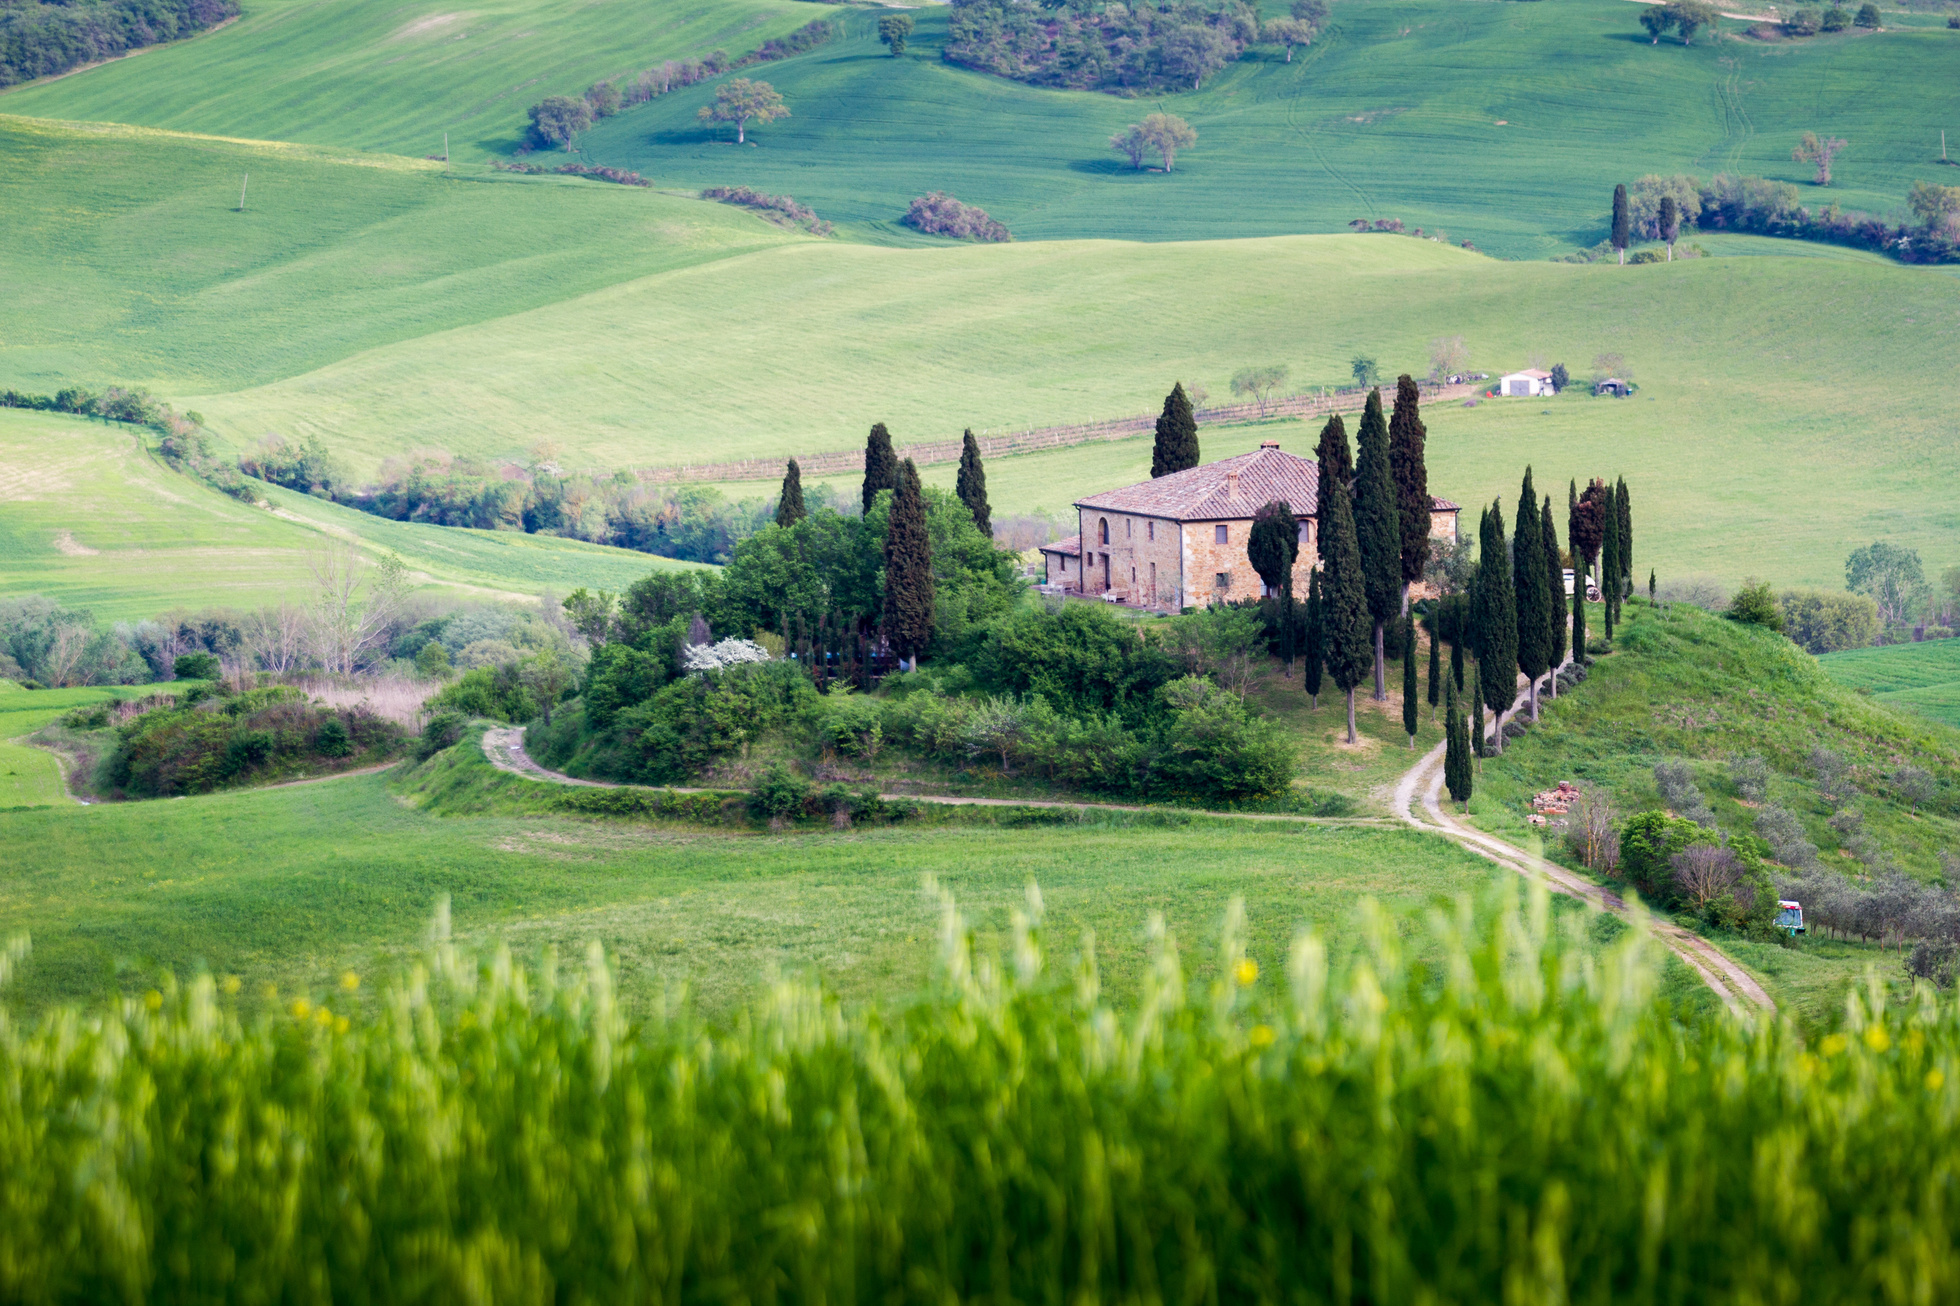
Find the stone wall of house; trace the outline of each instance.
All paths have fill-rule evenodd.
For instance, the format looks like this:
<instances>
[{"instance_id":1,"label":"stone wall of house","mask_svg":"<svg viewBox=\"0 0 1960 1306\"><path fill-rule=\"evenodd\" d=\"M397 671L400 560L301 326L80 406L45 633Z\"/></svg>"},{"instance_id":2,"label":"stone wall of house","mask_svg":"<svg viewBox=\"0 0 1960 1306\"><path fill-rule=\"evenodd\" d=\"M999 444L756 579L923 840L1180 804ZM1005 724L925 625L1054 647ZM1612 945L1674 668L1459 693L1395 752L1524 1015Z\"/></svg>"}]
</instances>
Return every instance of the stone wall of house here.
<instances>
[{"instance_id":1,"label":"stone wall of house","mask_svg":"<svg viewBox=\"0 0 1960 1306\"><path fill-rule=\"evenodd\" d=\"M1074 578L1071 588L1092 595L1104 592L1103 556L1109 559L1107 589L1124 594L1131 604L1171 609L1193 600L1179 597L1180 550L1178 524L1161 519L1084 508L1079 511L1083 561L1081 574ZM1107 524L1107 543L1103 539L1103 525Z\"/></svg>"}]
</instances>

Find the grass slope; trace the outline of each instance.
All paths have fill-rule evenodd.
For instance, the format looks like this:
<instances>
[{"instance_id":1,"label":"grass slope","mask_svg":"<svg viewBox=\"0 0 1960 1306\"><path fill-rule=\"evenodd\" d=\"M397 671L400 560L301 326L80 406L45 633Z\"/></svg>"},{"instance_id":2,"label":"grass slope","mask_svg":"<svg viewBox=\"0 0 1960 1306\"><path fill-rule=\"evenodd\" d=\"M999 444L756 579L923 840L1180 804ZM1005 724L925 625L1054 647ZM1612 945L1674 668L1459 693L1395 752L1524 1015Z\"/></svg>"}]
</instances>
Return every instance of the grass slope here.
<instances>
[{"instance_id":1,"label":"grass slope","mask_svg":"<svg viewBox=\"0 0 1960 1306\"><path fill-rule=\"evenodd\" d=\"M1621 816L1662 805L1651 771L1660 760L1687 760L1723 829L1751 831L1757 812L1741 800L1727 774L1727 758L1751 752L1763 756L1774 771L1767 798L1798 815L1826 865L1850 875L1861 870L1826 823L1833 808L1818 795L1806 758L1813 747L1828 746L1852 761L1860 793L1848 804L1863 813L1866 827L1900 866L1923 879L1939 874L1939 851L1960 846L1960 734L1867 699L1823 672L1815 660L1782 637L1677 605L1663 621L1640 599L1628 604L1629 623L1616 632L1617 652L1598 660L1587 682L1544 709L1544 720L1497 759L1483 762L1470 812L1478 824L1524 843L1535 836L1525 821L1531 795L1566 778L1604 787ZM1869 964L1897 977L1897 952L1817 937L1792 950L1724 937L1720 945L1757 973L1772 995L1808 1020L1828 1020L1841 1010L1845 987L1860 980ZM1939 798L1916 813L1892 797L1887 775L1907 763L1931 770L1939 782ZM1589 614L1589 630L1601 630L1598 607Z\"/></svg>"},{"instance_id":2,"label":"grass slope","mask_svg":"<svg viewBox=\"0 0 1960 1306\"><path fill-rule=\"evenodd\" d=\"M72 803L54 753L20 742L75 707L146 691L140 688L107 687L30 691L19 688L10 681L0 680L0 811L17 807L61 805Z\"/></svg>"},{"instance_id":3,"label":"grass slope","mask_svg":"<svg viewBox=\"0 0 1960 1306\"><path fill-rule=\"evenodd\" d=\"M419 946L436 897L450 894L459 933L505 937L526 950L555 942L570 956L594 937L616 953L633 1002L642 1004L663 986L687 984L710 1014L723 1014L752 993L769 968L819 971L848 998L908 996L920 987L936 920L918 892L922 875L936 873L989 935L1001 931L1030 879L1041 883L1058 940L1093 928L1106 985L1121 998L1133 994L1143 958L1143 922L1155 910L1192 941L1212 932L1233 893L1246 896L1258 961L1277 972L1295 926L1319 921L1339 954L1355 944L1346 926L1355 900L1370 893L1400 911L1475 887L1489 868L1441 841L1396 831L1315 829L1247 821L1172 830L1117 822L1056 829L904 829L762 837L693 828L487 815L439 817L400 803L382 775L286 788L143 804L0 813L0 837L9 849L9 874L0 885L0 937L31 930L35 951L17 992L31 1004L79 996L122 981L147 987L159 967L186 973L200 964L259 983L321 990L346 966L369 974ZM478 757L484 783L500 782Z\"/></svg>"},{"instance_id":4,"label":"grass slope","mask_svg":"<svg viewBox=\"0 0 1960 1306\"><path fill-rule=\"evenodd\" d=\"M10 112L345 146L413 155L441 154L446 131L454 158L510 153L525 123L525 107L548 94L579 93L596 80L636 72L665 58L705 55L717 47L740 54L809 21L816 11L787 0L723 0L703 7L653 0L595 5L573 0L507 0L457 9L439 0L254 0L242 18L218 32L54 81L20 88L0 99Z\"/></svg>"},{"instance_id":5,"label":"grass slope","mask_svg":"<svg viewBox=\"0 0 1960 1306\"><path fill-rule=\"evenodd\" d=\"M0 263L9 309L0 330L0 384L45 393L65 384L142 384L176 394L240 388L302 373L354 353L520 312L651 272L781 243L792 237L738 211L604 183L493 174L486 167L449 175L435 163L306 147L0 116L0 210L8 222ZM240 435L254 440L273 426L247 418ZM250 174L246 211L237 211L241 178Z\"/></svg>"},{"instance_id":6,"label":"grass slope","mask_svg":"<svg viewBox=\"0 0 1960 1306\"><path fill-rule=\"evenodd\" d=\"M1938 640L1929 642L1848 651L1819 657L1819 663L1833 680L1887 704L1960 729L1960 641Z\"/></svg>"},{"instance_id":7,"label":"grass slope","mask_svg":"<svg viewBox=\"0 0 1960 1306\"><path fill-rule=\"evenodd\" d=\"M366 353L286 382L191 401L234 437L266 428L322 436L368 467L405 443L519 457L540 436L560 441L569 455L605 466L675 463L853 447L873 420L887 420L900 441L1149 410L1178 376L1225 396L1232 371L1251 362L1287 362L1296 384L1341 381L1354 353L1374 354L1387 372L1425 369L1431 339L1461 332L1481 365L1500 371L1536 355L1584 373L1599 351L1622 352L1644 389L1624 403L1580 396L1429 411L1432 484L1464 504L1514 489L1526 461L1547 476L1626 473L1639 495L1641 567L1832 584L1849 542L1886 537L1940 562L1960 517L1940 488L1960 466L1936 388L1960 358L1960 286L1952 276L1868 258L1725 257L1640 268L1504 262L1397 236L1322 236L1180 244L1062 243L900 250L814 241L645 278L543 309ZM1137 480L1144 443L1071 450L994 468L1002 486L1025 485L1030 502L996 498L1001 509L1063 506L1078 492ZM1304 453L1311 429L1273 432Z\"/></svg>"},{"instance_id":8,"label":"grass slope","mask_svg":"<svg viewBox=\"0 0 1960 1306\"><path fill-rule=\"evenodd\" d=\"M593 159L687 185L742 183L792 194L831 219L889 230L911 197L939 188L984 207L1023 240L1094 236L1157 241L1339 230L1352 218L1395 216L1510 257L1539 257L1604 240L1612 185L1648 173L1737 171L1810 182L1789 152L1805 129L1849 138L1829 198L1852 208L1895 209L1915 178L1935 179L1940 125L1960 120L1960 85L1950 75L1958 40L1946 29L1860 33L1792 43L1649 44L1624 0L1521 6L1441 0L1338 4L1329 33L1288 63L1273 49L1214 74L1201 90L1143 106L1111 96L1038 90L941 63L948 11L926 6L906 58L892 61L875 40L875 12L850 17L852 38L767 70L796 115L755 134L756 148L739 151L694 120L712 85L664 98L599 126L583 142ZM1171 176L1134 173L1105 143L1111 134L1157 106L1189 119L1200 137Z\"/></svg>"},{"instance_id":9,"label":"grass slope","mask_svg":"<svg viewBox=\"0 0 1960 1306\"><path fill-rule=\"evenodd\" d=\"M141 619L174 607L247 606L300 596L311 582L307 558L328 537L354 540L369 557L386 550L400 555L422 585L478 597L532 598L545 588L563 592L581 585L618 589L652 570L684 564L574 540L393 522L272 487L262 489L273 510L248 506L170 470L150 454L137 433L62 415L0 410L0 593L38 592L106 620Z\"/></svg>"}]
</instances>

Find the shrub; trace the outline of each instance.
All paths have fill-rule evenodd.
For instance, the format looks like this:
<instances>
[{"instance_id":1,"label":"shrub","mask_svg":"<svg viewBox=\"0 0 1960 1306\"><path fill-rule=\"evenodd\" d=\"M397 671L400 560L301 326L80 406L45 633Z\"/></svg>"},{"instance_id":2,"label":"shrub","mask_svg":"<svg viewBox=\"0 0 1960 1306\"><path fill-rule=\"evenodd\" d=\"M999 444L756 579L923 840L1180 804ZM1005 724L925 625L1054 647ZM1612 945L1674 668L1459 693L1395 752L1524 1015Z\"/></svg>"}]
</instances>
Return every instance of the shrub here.
<instances>
[{"instance_id":1,"label":"shrub","mask_svg":"<svg viewBox=\"0 0 1960 1306\"><path fill-rule=\"evenodd\" d=\"M1822 13L1820 25L1822 32L1839 32L1845 30L1851 23L1852 16L1848 11L1833 4Z\"/></svg>"},{"instance_id":2,"label":"shrub","mask_svg":"<svg viewBox=\"0 0 1960 1306\"><path fill-rule=\"evenodd\" d=\"M1733 756L1729 762L1729 773L1740 797L1751 802L1761 803L1765 800L1771 773L1767 763L1759 754Z\"/></svg>"},{"instance_id":3,"label":"shrub","mask_svg":"<svg viewBox=\"0 0 1960 1306\"><path fill-rule=\"evenodd\" d=\"M1880 12L1875 4L1867 0L1857 11L1855 22L1858 27L1869 29L1878 29L1881 25L1881 19Z\"/></svg>"},{"instance_id":4,"label":"shrub","mask_svg":"<svg viewBox=\"0 0 1960 1306\"><path fill-rule=\"evenodd\" d=\"M1808 839L1798 818L1787 810L1776 807L1766 807L1758 815L1755 824L1756 833L1766 841L1771 853L1777 861L1798 871L1812 870L1819 865L1818 850Z\"/></svg>"},{"instance_id":5,"label":"shrub","mask_svg":"<svg viewBox=\"0 0 1960 1306\"><path fill-rule=\"evenodd\" d=\"M1664 257L1661 252L1653 250L1640 250L1628 256L1627 261L1628 265L1637 265L1658 264L1664 262Z\"/></svg>"},{"instance_id":6,"label":"shrub","mask_svg":"<svg viewBox=\"0 0 1960 1306\"><path fill-rule=\"evenodd\" d=\"M209 653L193 652L179 655L174 662L174 678L180 680L215 680L221 675L221 668L217 657Z\"/></svg>"},{"instance_id":7,"label":"shrub","mask_svg":"<svg viewBox=\"0 0 1960 1306\"><path fill-rule=\"evenodd\" d=\"M1782 593L1779 602L1784 630L1792 640L1807 651L1818 654L1872 646L1876 641L1880 630L1876 603L1867 596L1841 592L1792 590Z\"/></svg>"},{"instance_id":8,"label":"shrub","mask_svg":"<svg viewBox=\"0 0 1960 1306\"><path fill-rule=\"evenodd\" d=\"M1007 242L1013 239L1007 229L976 206L967 205L942 192L935 191L914 199L900 222L924 233L982 242Z\"/></svg>"},{"instance_id":9,"label":"shrub","mask_svg":"<svg viewBox=\"0 0 1960 1306\"><path fill-rule=\"evenodd\" d=\"M801 815L811 792L811 785L781 762L769 765L753 783L748 804L753 815L776 822L792 819Z\"/></svg>"},{"instance_id":10,"label":"shrub","mask_svg":"<svg viewBox=\"0 0 1960 1306\"><path fill-rule=\"evenodd\" d=\"M397 725L359 707L342 712L309 704L298 690L278 685L234 695L202 685L177 700L165 699L117 728L117 743L101 764L98 782L115 794L132 797L160 797L207 792L341 763L354 756L384 758L399 751L404 733Z\"/></svg>"},{"instance_id":11,"label":"shrub","mask_svg":"<svg viewBox=\"0 0 1960 1306\"><path fill-rule=\"evenodd\" d=\"M1630 817L1620 831L1621 877L1639 891L1645 899L1657 906L1670 906L1677 896L1673 880L1672 858L1692 843L1705 839L1704 831L1692 821L1671 817L1661 811L1646 811Z\"/></svg>"},{"instance_id":12,"label":"shrub","mask_svg":"<svg viewBox=\"0 0 1960 1306\"><path fill-rule=\"evenodd\" d=\"M717 186L704 189L701 193L703 198L748 208L768 216L781 215L772 219L786 226L799 226L815 235L829 237L833 232L832 224L821 220L813 210L789 197L768 195L745 186Z\"/></svg>"},{"instance_id":13,"label":"shrub","mask_svg":"<svg viewBox=\"0 0 1960 1306\"><path fill-rule=\"evenodd\" d=\"M1683 817L1699 826L1712 827L1715 822L1714 814L1708 807L1694 780L1691 770L1684 761L1665 761L1656 765L1653 772L1657 788L1668 806Z\"/></svg>"},{"instance_id":14,"label":"shrub","mask_svg":"<svg viewBox=\"0 0 1960 1306\"><path fill-rule=\"evenodd\" d=\"M432 716L422 731L417 751L417 760L424 761L459 742L468 724L469 718L464 713L456 711L441 711Z\"/></svg>"},{"instance_id":15,"label":"shrub","mask_svg":"<svg viewBox=\"0 0 1960 1306\"><path fill-rule=\"evenodd\" d=\"M610 82L602 82L593 85L585 93L585 98L589 106L593 119L603 119L614 115L620 110L623 96L617 86Z\"/></svg>"},{"instance_id":16,"label":"shrub","mask_svg":"<svg viewBox=\"0 0 1960 1306\"><path fill-rule=\"evenodd\" d=\"M1780 633L1783 628L1783 620L1775 598L1767 582L1751 578L1745 581L1743 587L1737 591L1730 603L1726 615L1732 620L1761 626Z\"/></svg>"},{"instance_id":17,"label":"shrub","mask_svg":"<svg viewBox=\"0 0 1960 1306\"><path fill-rule=\"evenodd\" d=\"M343 758L353 750L348 730L338 716L329 716L321 724L315 738L315 749L323 756L331 758Z\"/></svg>"}]
</instances>

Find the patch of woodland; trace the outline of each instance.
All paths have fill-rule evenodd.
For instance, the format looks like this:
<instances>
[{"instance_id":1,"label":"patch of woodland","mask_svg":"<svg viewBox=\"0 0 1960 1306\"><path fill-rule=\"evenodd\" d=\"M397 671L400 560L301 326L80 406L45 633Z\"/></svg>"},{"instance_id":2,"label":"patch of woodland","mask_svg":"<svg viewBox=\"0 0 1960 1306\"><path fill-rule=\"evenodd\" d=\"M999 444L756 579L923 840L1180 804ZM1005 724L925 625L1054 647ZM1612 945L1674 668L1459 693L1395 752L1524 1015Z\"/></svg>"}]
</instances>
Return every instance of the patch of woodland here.
<instances>
[{"instance_id":1,"label":"patch of woodland","mask_svg":"<svg viewBox=\"0 0 1960 1306\"><path fill-rule=\"evenodd\" d=\"M0 0L0 88L53 75L158 43L186 38L236 17L240 11L236 0L98 0L94 3L45 4L27 0Z\"/></svg>"}]
</instances>

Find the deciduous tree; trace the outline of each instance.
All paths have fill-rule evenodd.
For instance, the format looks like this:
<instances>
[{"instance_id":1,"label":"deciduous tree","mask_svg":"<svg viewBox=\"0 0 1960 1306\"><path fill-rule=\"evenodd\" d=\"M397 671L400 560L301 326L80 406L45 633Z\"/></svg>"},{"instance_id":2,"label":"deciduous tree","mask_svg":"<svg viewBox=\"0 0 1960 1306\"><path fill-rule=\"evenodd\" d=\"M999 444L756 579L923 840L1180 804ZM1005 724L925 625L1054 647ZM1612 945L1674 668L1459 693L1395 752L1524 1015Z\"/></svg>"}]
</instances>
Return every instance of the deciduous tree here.
<instances>
[{"instance_id":1,"label":"deciduous tree","mask_svg":"<svg viewBox=\"0 0 1960 1306\"><path fill-rule=\"evenodd\" d=\"M1432 500L1428 487L1426 465L1426 428L1420 416L1420 388L1406 372L1398 378L1396 399L1389 425L1389 456L1396 492L1400 538L1400 610L1408 610L1408 587L1421 579L1431 550Z\"/></svg>"},{"instance_id":2,"label":"deciduous tree","mask_svg":"<svg viewBox=\"0 0 1960 1306\"><path fill-rule=\"evenodd\" d=\"M1258 405L1261 418L1265 416L1274 391L1284 384L1289 374L1289 368L1282 363L1262 366L1241 368L1231 377L1230 388L1235 395L1252 398Z\"/></svg>"},{"instance_id":3,"label":"deciduous tree","mask_svg":"<svg viewBox=\"0 0 1960 1306\"><path fill-rule=\"evenodd\" d=\"M1814 165L1816 169L1814 180L1815 185L1828 187L1831 183L1831 171L1834 158L1847 146L1848 142L1842 138L1828 137L1821 138L1813 132L1805 132L1798 146L1793 149L1793 161Z\"/></svg>"},{"instance_id":4,"label":"deciduous tree","mask_svg":"<svg viewBox=\"0 0 1960 1306\"><path fill-rule=\"evenodd\" d=\"M1192 468L1198 465L1200 455L1197 428L1192 405L1180 381L1165 399L1162 412L1156 422L1151 474L1155 478Z\"/></svg>"},{"instance_id":5,"label":"deciduous tree","mask_svg":"<svg viewBox=\"0 0 1960 1306\"><path fill-rule=\"evenodd\" d=\"M1389 436L1378 389L1369 394L1358 431L1354 489L1354 514L1368 607L1374 622L1375 672L1375 701L1387 699L1384 636L1386 623L1394 619L1401 611L1401 537L1396 489L1389 454Z\"/></svg>"},{"instance_id":6,"label":"deciduous tree","mask_svg":"<svg viewBox=\"0 0 1960 1306\"><path fill-rule=\"evenodd\" d=\"M898 464L889 432L884 423L878 422L871 428L866 447L864 476L861 494L862 510L869 513L880 491L896 488L898 481Z\"/></svg>"},{"instance_id":7,"label":"deciduous tree","mask_svg":"<svg viewBox=\"0 0 1960 1306\"><path fill-rule=\"evenodd\" d=\"M738 132L738 144L745 143L746 126L752 122L759 126L791 115L783 98L768 81L734 78L718 87L714 102L701 108L697 115L701 121L734 123Z\"/></svg>"},{"instance_id":8,"label":"deciduous tree","mask_svg":"<svg viewBox=\"0 0 1960 1306\"><path fill-rule=\"evenodd\" d=\"M1164 171L1169 174L1173 169L1177 152L1194 147L1198 137L1197 133L1182 117L1160 113L1145 116L1140 125L1143 134L1163 160ZM1222 57L1218 66L1222 66Z\"/></svg>"},{"instance_id":9,"label":"deciduous tree","mask_svg":"<svg viewBox=\"0 0 1960 1306\"><path fill-rule=\"evenodd\" d=\"M889 14L880 18L878 25L878 37L881 43L885 44L894 58L901 57L904 53L914 25L912 18L904 14Z\"/></svg>"},{"instance_id":10,"label":"deciduous tree","mask_svg":"<svg viewBox=\"0 0 1960 1306\"><path fill-rule=\"evenodd\" d=\"M583 97L550 96L528 109L531 136L536 144L553 145L568 149L576 135L592 125L592 107Z\"/></svg>"},{"instance_id":11,"label":"deciduous tree","mask_svg":"<svg viewBox=\"0 0 1960 1306\"><path fill-rule=\"evenodd\" d=\"M1602 480L1595 478L1584 492L1569 500L1568 541L1575 557L1575 570L1588 574L1598 560L1603 540L1605 505L1608 493Z\"/></svg>"},{"instance_id":12,"label":"deciduous tree","mask_svg":"<svg viewBox=\"0 0 1960 1306\"><path fill-rule=\"evenodd\" d=\"M776 524L783 527L792 526L807 515L800 478L800 466L794 458L788 461L779 496L779 503L775 518Z\"/></svg>"},{"instance_id":13,"label":"deciduous tree","mask_svg":"<svg viewBox=\"0 0 1960 1306\"><path fill-rule=\"evenodd\" d=\"M1145 159L1153 147L1151 142L1144 132L1141 124L1131 124L1122 131L1109 138L1109 147L1124 154L1135 170L1142 170Z\"/></svg>"},{"instance_id":14,"label":"deciduous tree","mask_svg":"<svg viewBox=\"0 0 1960 1306\"><path fill-rule=\"evenodd\" d=\"M914 463L908 458L900 467L890 512L884 551L885 571L883 610L885 632L895 651L904 659L915 661L930 641L933 631L935 600L931 542L922 487Z\"/></svg>"},{"instance_id":15,"label":"deciduous tree","mask_svg":"<svg viewBox=\"0 0 1960 1306\"><path fill-rule=\"evenodd\" d=\"M1845 563L1846 590L1867 596L1876 604L1880 621L1886 628L1904 624L1924 600L1928 592L1920 556L1916 551L1883 542L1876 542L1851 552Z\"/></svg>"},{"instance_id":16,"label":"deciduous tree","mask_svg":"<svg viewBox=\"0 0 1960 1306\"><path fill-rule=\"evenodd\" d=\"M971 429L964 430L962 452L956 480L956 495L972 514L976 525L984 535L991 539L993 534L984 467L978 443Z\"/></svg>"},{"instance_id":17,"label":"deciduous tree","mask_svg":"<svg viewBox=\"0 0 1960 1306\"><path fill-rule=\"evenodd\" d=\"M1266 43L1283 45L1286 61L1290 64L1293 46L1309 44L1316 33L1313 26L1297 18L1284 17L1268 20L1262 27L1261 36Z\"/></svg>"}]
</instances>

